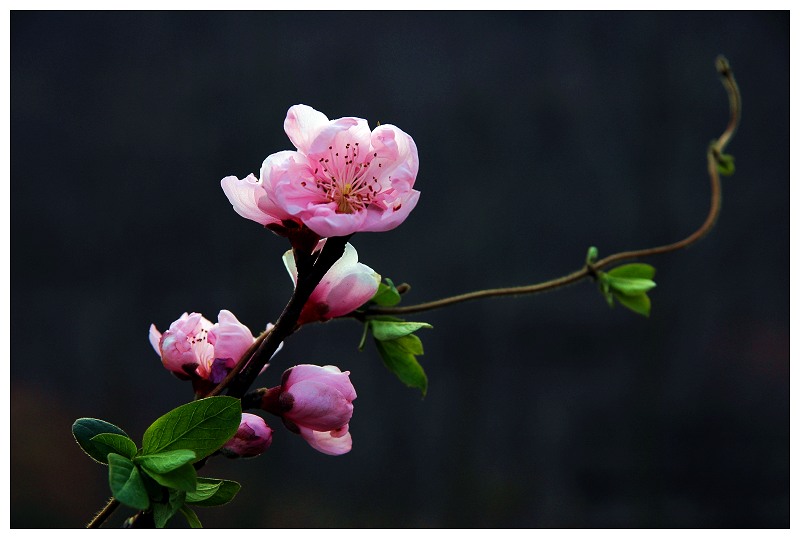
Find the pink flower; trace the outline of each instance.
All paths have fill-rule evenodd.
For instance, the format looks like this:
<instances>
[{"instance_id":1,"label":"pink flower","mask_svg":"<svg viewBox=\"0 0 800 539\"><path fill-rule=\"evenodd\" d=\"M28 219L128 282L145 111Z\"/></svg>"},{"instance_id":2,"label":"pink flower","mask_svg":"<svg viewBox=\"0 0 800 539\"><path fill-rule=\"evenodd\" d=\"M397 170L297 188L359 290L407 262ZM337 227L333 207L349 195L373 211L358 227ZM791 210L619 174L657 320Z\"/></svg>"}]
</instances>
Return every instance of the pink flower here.
<instances>
[{"instance_id":1,"label":"pink flower","mask_svg":"<svg viewBox=\"0 0 800 539\"><path fill-rule=\"evenodd\" d=\"M261 417L253 414L243 413L240 425L237 432L219 451L228 458L251 458L259 455L268 449L272 442L272 430Z\"/></svg>"},{"instance_id":2,"label":"pink flower","mask_svg":"<svg viewBox=\"0 0 800 539\"><path fill-rule=\"evenodd\" d=\"M353 413L353 402L357 395L349 377L349 371L342 372L335 366L298 365L289 369L284 372L281 385L268 390L263 394L261 406L265 410L281 417L288 428L301 436L314 448L326 454L337 455L350 451L353 442L349 433L349 422Z\"/></svg>"},{"instance_id":3,"label":"pink flower","mask_svg":"<svg viewBox=\"0 0 800 539\"><path fill-rule=\"evenodd\" d=\"M361 231L388 231L402 223L419 200L419 192L413 189L419 165L416 145L410 136L393 125L380 125L371 132L365 119L346 117L331 121L325 115L306 105L295 105L289 109L284 125L285 131L298 151L283 151L270 155L261 166L260 180L251 175L241 180L231 175L222 180L222 188L237 213L273 229L280 229L292 222L304 225L321 237L344 236Z\"/></svg>"},{"instance_id":4,"label":"pink flower","mask_svg":"<svg viewBox=\"0 0 800 539\"><path fill-rule=\"evenodd\" d=\"M254 342L254 337L248 328L239 322L231 312L222 309L218 316L219 323L213 324L199 313L183 314L180 318L171 324L169 329L162 334L151 324L149 334L151 344L162 360L163 365L181 379L198 378L216 384L222 381Z\"/></svg>"},{"instance_id":5,"label":"pink flower","mask_svg":"<svg viewBox=\"0 0 800 539\"><path fill-rule=\"evenodd\" d=\"M342 257L334 263L312 293L303 310L298 321L299 325L316 321L326 321L349 313L361 306L375 295L382 277L369 267L358 262L358 255L356 250L351 244L347 243ZM290 249L283 256L284 263L295 285L297 284L297 270L293 254ZM323 249L325 239L318 244L316 251Z\"/></svg>"}]
</instances>

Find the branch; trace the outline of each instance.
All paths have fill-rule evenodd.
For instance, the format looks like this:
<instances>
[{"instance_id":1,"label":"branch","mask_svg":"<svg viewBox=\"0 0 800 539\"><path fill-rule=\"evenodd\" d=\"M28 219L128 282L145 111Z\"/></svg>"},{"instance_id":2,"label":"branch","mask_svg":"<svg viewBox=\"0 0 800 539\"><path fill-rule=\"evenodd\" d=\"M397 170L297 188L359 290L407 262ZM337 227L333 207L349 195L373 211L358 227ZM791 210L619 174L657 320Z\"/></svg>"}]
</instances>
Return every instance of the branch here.
<instances>
[{"instance_id":1,"label":"branch","mask_svg":"<svg viewBox=\"0 0 800 539\"><path fill-rule=\"evenodd\" d=\"M470 292L420 304L398 307L371 307L362 315L384 314L388 315L416 313L452 305L476 299L504 296L534 294L563 287L577 282L587 277L595 277L596 271L612 264L625 260L640 258L671 252L686 248L701 239L713 228L721 209L721 186L718 167L721 161L724 149L732 138L740 121L741 111L741 99L739 90L728 62L722 55L716 59L716 68L727 91L730 110L730 117L727 127L720 137L710 145L707 151L708 170L711 186L711 198L709 212L703 224L695 231L684 239L667 245L617 253L604 258L594 263L588 263L582 268L562 277L535 284L515 287L489 289Z\"/></svg>"}]
</instances>

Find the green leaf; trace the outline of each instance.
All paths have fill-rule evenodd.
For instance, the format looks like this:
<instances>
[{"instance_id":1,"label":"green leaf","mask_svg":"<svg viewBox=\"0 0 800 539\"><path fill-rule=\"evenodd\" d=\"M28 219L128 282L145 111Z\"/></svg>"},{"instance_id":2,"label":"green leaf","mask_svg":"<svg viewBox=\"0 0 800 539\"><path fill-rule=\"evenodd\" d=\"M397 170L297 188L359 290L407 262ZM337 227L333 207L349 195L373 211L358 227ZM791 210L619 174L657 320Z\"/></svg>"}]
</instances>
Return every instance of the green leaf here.
<instances>
[{"instance_id":1,"label":"green leaf","mask_svg":"<svg viewBox=\"0 0 800 539\"><path fill-rule=\"evenodd\" d=\"M720 174L724 176L730 176L734 174L735 170L734 161L734 157L729 154L719 154L717 161L717 167Z\"/></svg>"},{"instance_id":2,"label":"green leaf","mask_svg":"<svg viewBox=\"0 0 800 539\"><path fill-rule=\"evenodd\" d=\"M133 459L134 461L145 469L157 473L166 473L174 470L188 463L193 463L196 459L196 455L193 450L183 449L169 451L148 455L139 456Z\"/></svg>"},{"instance_id":3,"label":"green leaf","mask_svg":"<svg viewBox=\"0 0 800 539\"><path fill-rule=\"evenodd\" d=\"M650 298L644 293L637 295L627 295L616 293L614 295L620 304L633 311L646 317L649 317L651 306Z\"/></svg>"},{"instance_id":4,"label":"green leaf","mask_svg":"<svg viewBox=\"0 0 800 539\"><path fill-rule=\"evenodd\" d=\"M409 335L421 328L433 328L430 324L420 322L390 321L370 320L369 322L374 338L381 341L392 340Z\"/></svg>"},{"instance_id":5,"label":"green leaf","mask_svg":"<svg viewBox=\"0 0 800 539\"><path fill-rule=\"evenodd\" d=\"M178 407L159 418L146 430L143 437L142 454L149 455L179 449L188 449L195 452L197 461L215 452L237 432L241 419L241 404L239 399L226 396L215 396L194 401Z\"/></svg>"},{"instance_id":6,"label":"green leaf","mask_svg":"<svg viewBox=\"0 0 800 539\"><path fill-rule=\"evenodd\" d=\"M621 278L635 278L652 280L655 275L655 268L649 264L641 263L633 263L629 264L623 265L614 268L608 271L608 275Z\"/></svg>"},{"instance_id":7,"label":"green leaf","mask_svg":"<svg viewBox=\"0 0 800 539\"><path fill-rule=\"evenodd\" d=\"M421 342L415 335L408 335L397 339L385 341L375 340L377 348L386 367L392 372L406 385L420 390L423 396L426 395L428 383L427 377L423 369L414 356L422 354L422 347Z\"/></svg>"},{"instance_id":8,"label":"green leaf","mask_svg":"<svg viewBox=\"0 0 800 539\"><path fill-rule=\"evenodd\" d=\"M150 503L147 491L135 464L128 459L120 455L111 452L108 456L109 470L109 482L111 490L115 498L124 504L138 510L145 510L149 507Z\"/></svg>"},{"instance_id":9,"label":"green leaf","mask_svg":"<svg viewBox=\"0 0 800 539\"><path fill-rule=\"evenodd\" d=\"M202 528L202 525L194 511L186 505L184 505L180 508L180 512L184 515L191 528Z\"/></svg>"},{"instance_id":10,"label":"green leaf","mask_svg":"<svg viewBox=\"0 0 800 539\"><path fill-rule=\"evenodd\" d=\"M385 283L383 282L379 283L378 289L370 301L381 306L393 306L397 304L401 301L401 297L391 279L384 278Z\"/></svg>"},{"instance_id":11,"label":"green leaf","mask_svg":"<svg viewBox=\"0 0 800 539\"><path fill-rule=\"evenodd\" d=\"M646 292L655 287L656 283L649 279L616 277L608 275L606 280L612 291L629 296L637 296Z\"/></svg>"},{"instance_id":12,"label":"green leaf","mask_svg":"<svg viewBox=\"0 0 800 539\"><path fill-rule=\"evenodd\" d=\"M192 464L187 463L176 469L163 473L157 473L143 466L142 471L164 487L190 492L196 490L197 476L195 468Z\"/></svg>"},{"instance_id":13,"label":"green leaf","mask_svg":"<svg viewBox=\"0 0 800 539\"><path fill-rule=\"evenodd\" d=\"M155 503L153 506L153 515L156 528L164 528L168 522L180 509L184 504L187 492L171 489L170 488L168 502L166 503Z\"/></svg>"},{"instance_id":14,"label":"green leaf","mask_svg":"<svg viewBox=\"0 0 800 539\"><path fill-rule=\"evenodd\" d=\"M233 499L240 489L241 485L235 481L201 477L198 477L197 486L197 491L194 493L187 493L186 503L190 503L199 506L216 506L225 504L229 502ZM208 497L204 497L207 492L213 488L216 490Z\"/></svg>"},{"instance_id":15,"label":"green leaf","mask_svg":"<svg viewBox=\"0 0 800 539\"><path fill-rule=\"evenodd\" d=\"M108 433L116 434L127 437L127 434L120 428L112 424L102 420L91 418L80 418L73 423L72 428L72 432L75 439L84 452L94 460L102 464L108 463L107 457L108 453L106 445L99 447L92 443L91 439L99 434Z\"/></svg>"},{"instance_id":16,"label":"green leaf","mask_svg":"<svg viewBox=\"0 0 800 539\"><path fill-rule=\"evenodd\" d=\"M106 456L110 453L116 453L130 459L136 454L137 448L134 442L128 436L114 433L102 433L92 437L90 441L98 451L104 452Z\"/></svg>"}]
</instances>

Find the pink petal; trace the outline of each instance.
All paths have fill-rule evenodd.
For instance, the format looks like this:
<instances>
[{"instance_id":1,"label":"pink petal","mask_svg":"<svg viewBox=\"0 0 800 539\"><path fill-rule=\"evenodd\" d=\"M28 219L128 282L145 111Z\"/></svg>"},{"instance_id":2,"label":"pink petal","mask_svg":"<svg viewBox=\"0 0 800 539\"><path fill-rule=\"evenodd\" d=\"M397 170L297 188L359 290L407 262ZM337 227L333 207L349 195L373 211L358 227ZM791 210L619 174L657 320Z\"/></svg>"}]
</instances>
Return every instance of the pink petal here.
<instances>
[{"instance_id":1,"label":"pink petal","mask_svg":"<svg viewBox=\"0 0 800 539\"><path fill-rule=\"evenodd\" d=\"M297 149L306 154L311 144L321 129L329 123L327 116L307 105L300 104L292 106L288 111L284 124L284 130Z\"/></svg>"},{"instance_id":2,"label":"pink petal","mask_svg":"<svg viewBox=\"0 0 800 539\"><path fill-rule=\"evenodd\" d=\"M227 176L221 180L221 185L224 192L235 210L238 214L261 224L265 226L280 221L280 220L260 209L258 204L259 200L266 195L261 181L251 174L241 180L234 176Z\"/></svg>"},{"instance_id":3,"label":"pink petal","mask_svg":"<svg viewBox=\"0 0 800 539\"><path fill-rule=\"evenodd\" d=\"M291 408L283 416L298 424L319 431L328 431L340 428L349 422L353 413L353 406L337 388L323 380L313 379L315 380L305 380L293 385L291 389L281 396L282 402L287 394L291 397L287 400L291 402Z\"/></svg>"},{"instance_id":4,"label":"pink petal","mask_svg":"<svg viewBox=\"0 0 800 539\"><path fill-rule=\"evenodd\" d=\"M161 352L159 342L160 344L161 334L156 328L154 324L151 324L149 331L149 340L158 355L161 357Z\"/></svg>"},{"instance_id":5,"label":"pink petal","mask_svg":"<svg viewBox=\"0 0 800 539\"><path fill-rule=\"evenodd\" d=\"M335 456L347 453L352 449L352 439L349 431L340 436L333 436L331 432L320 432L311 430L304 427L299 427L301 436L315 449L322 453Z\"/></svg>"},{"instance_id":6,"label":"pink petal","mask_svg":"<svg viewBox=\"0 0 800 539\"><path fill-rule=\"evenodd\" d=\"M221 310L218 316L219 324L210 331L209 336L209 341L214 343L214 357L220 359L231 359L235 364L239 361L244 353L254 343L254 338L251 332L245 325L241 324L231 312L226 310Z\"/></svg>"}]
</instances>

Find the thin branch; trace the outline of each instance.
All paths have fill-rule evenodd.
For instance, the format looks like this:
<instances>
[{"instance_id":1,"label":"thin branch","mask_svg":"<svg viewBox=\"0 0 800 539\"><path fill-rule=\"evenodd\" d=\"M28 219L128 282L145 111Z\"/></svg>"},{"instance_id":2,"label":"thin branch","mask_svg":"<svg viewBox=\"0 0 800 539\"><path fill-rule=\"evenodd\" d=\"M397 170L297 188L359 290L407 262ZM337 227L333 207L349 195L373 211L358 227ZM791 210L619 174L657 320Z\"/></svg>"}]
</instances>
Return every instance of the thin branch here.
<instances>
[{"instance_id":1,"label":"thin branch","mask_svg":"<svg viewBox=\"0 0 800 539\"><path fill-rule=\"evenodd\" d=\"M708 214L702 225L685 239L669 244L655 247L616 253L562 277L535 284L515 287L489 289L470 292L420 304L398 307L372 307L360 316L375 314L407 314L427 311L476 299L514 295L534 294L563 287L577 282L587 277L595 277L596 271L614 263L666 253L686 248L701 239L713 228L721 208L721 188L718 167L722 153L734 134L739 123L741 114L741 99L739 90L727 60L721 56L716 59L716 66L727 92L730 109L730 117L727 127L720 137L710 145L707 151L708 170L711 186L711 200Z\"/></svg>"},{"instance_id":2,"label":"thin branch","mask_svg":"<svg viewBox=\"0 0 800 539\"><path fill-rule=\"evenodd\" d=\"M94 517L86 526L86 529L99 528L115 510L120 504L120 503L117 499L112 497L107 503Z\"/></svg>"}]
</instances>

